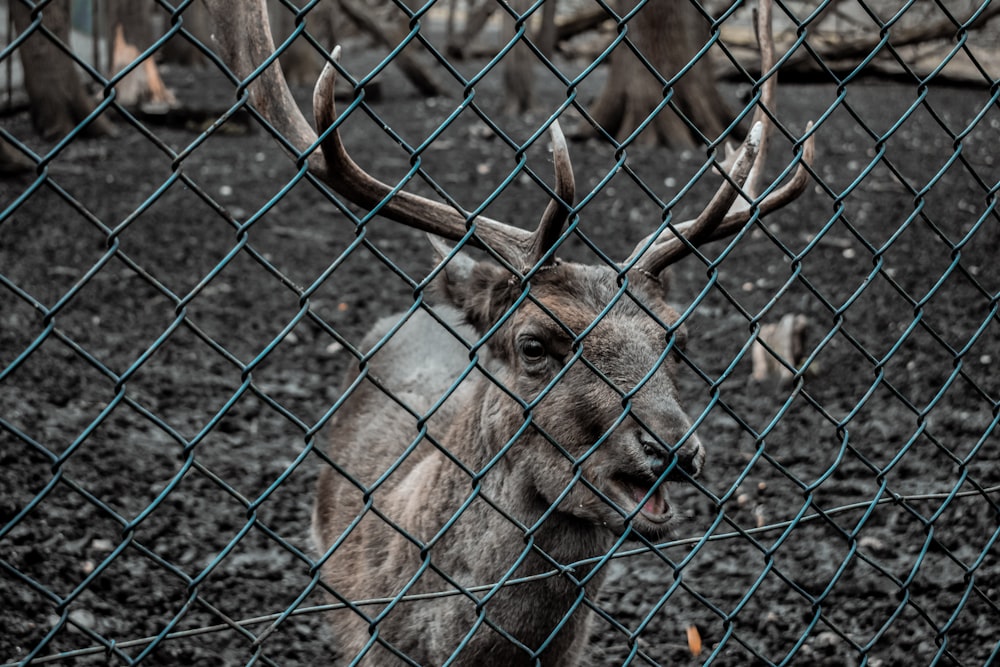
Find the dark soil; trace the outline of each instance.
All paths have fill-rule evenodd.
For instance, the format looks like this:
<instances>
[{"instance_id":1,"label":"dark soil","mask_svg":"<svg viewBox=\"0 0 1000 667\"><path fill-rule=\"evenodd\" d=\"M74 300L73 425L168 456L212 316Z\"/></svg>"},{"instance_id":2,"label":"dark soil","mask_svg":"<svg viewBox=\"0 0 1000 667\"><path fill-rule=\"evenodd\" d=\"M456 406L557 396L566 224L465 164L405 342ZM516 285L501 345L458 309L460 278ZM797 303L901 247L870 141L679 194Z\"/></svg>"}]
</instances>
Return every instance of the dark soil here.
<instances>
[{"instance_id":1,"label":"dark soil","mask_svg":"<svg viewBox=\"0 0 1000 667\"><path fill-rule=\"evenodd\" d=\"M194 127L133 126L119 116L116 138L72 140L46 163L43 175L0 182L0 663L65 653L58 664L239 665L328 665L335 645L321 614L278 615L328 602L312 570L308 514L319 460L314 453L356 343L376 318L413 304L415 286L430 270L430 249L419 233L374 218L358 245L355 225L283 155L267 132L234 124L206 138ZM731 246L718 243L674 267L671 300L689 313L690 340L682 386L690 415L706 413L698 431L710 454L700 485L673 492L683 514L675 544L609 562L609 582L597 597L592 664L758 664L985 665L1000 654L1000 435L998 220L1000 109L990 91L855 81L841 94L834 85L785 85L780 92L780 121L795 136L818 118L815 185L799 200L762 221ZM568 259L597 263L596 250L619 260L660 221L665 201L676 221L698 212L718 183L711 173L684 191L706 156L635 145L619 158L609 145L593 140L571 145L581 201L579 231L560 252ZM471 210L504 184L516 164L512 149L467 108L423 152L422 166L452 198ZM800 385L751 381L750 344L758 324L777 322L786 312L808 315L807 370ZM458 99L419 100L390 68L382 74L377 116L410 146L419 146L455 111ZM360 111L345 125L345 140L364 167L388 181L405 176L410 158ZM536 112L516 119L503 114L499 74L477 83L475 104L517 142L524 141L565 98L564 88L546 84ZM547 198L530 178L517 175L487 207L488 216L533 225ZM173 71L170 82L186 101L232 100L232 86L209 70ZM4 118L4 128L41 153L53 147L38 143L25 117ZM528 166L548 183L552 175L541 140L527 152ZM793 154L788 140L772 146L772 176ZM704 651L694 658L685 635L691 624L699 629ZM586 102L598 86L588 82L578 93ZM726 86L732 100L747 91Z\"/></svg>"}]
</instances>

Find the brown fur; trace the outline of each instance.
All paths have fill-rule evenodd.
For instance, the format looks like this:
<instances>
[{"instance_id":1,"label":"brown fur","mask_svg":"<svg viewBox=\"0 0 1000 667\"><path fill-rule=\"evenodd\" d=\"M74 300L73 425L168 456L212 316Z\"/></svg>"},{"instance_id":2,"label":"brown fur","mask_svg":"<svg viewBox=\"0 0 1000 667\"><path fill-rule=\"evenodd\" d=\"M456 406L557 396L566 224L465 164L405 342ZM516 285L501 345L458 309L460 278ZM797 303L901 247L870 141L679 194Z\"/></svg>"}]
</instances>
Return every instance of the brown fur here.
<instances>
[{"instance_id":1,"label":"brown fur","mask_svg":"<svg viewBox=\"0 0 1000 667\"><path fill-rule=\"evenodd\" d=\"M450 597L363 606L330 614L342 657L349 660L368 646L365 665L404 664L391 653L395 648L419 664L442 664L466 641L454 665L576 665L588 639L589 615L576 582L589 575L586 568L532 582L472 593L462 589L548 571L605 552L625 529L655 539L667 533L669 512L638 513L637 486L664 502L663 479L698 473L705 455L687 419L678 402L674 381L676 357L667 347L684 343L676 312L664 303L661 283L638 274L630 276L632 293L653 312L652 316L625 294L600 320L596 319L620 290L613 270L558 263L531 279L530 298L508 313L523 288L501 268L456 255L441 280L440 291L450 304L434 309L459 334L457 338L425 312L418 312L374 355L363 372L395 396L363 379L332 421L328 464L321 470L314 515L317 546L324 554L336 543L323 566L324 579L338 599L354 600L461 590ZM469 365L470 347L503 317L504 322L477 351L479 364L431 416L426 412L445 395ZM367 352L399 319L391 317L378 324L360 348ZM563 370L564 374L530 410L531 424L525 428L525 403L534 401ZM623 398L656 368L630 399L631 412L623 417ZM586 583L588 596L595 596L602 577L600 571ZM575 358L574 338L592 326L582 341L583 358ZM414 414L428 417L423 438Z\"/></svg>"}]
</instances>

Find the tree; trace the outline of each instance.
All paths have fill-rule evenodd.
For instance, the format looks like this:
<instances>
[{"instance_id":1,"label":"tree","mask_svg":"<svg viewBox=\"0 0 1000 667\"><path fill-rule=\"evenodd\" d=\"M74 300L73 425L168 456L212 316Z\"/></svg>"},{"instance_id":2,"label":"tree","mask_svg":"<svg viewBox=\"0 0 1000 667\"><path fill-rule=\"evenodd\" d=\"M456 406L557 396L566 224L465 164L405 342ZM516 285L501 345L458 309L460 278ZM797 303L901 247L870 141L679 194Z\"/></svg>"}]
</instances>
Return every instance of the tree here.
<instances>
[{"instance_id":1,"label":"tree","mask_svg":"<svg viewBox=\"0 0 1000 667\"><path fill-rule=\"evenodd\" d=\"M649 64L644 63L623 43L613 52L606 84L590 111L592 118L607 132L618 139L623 139L637 129L663 100L665 92L662 83L650 70L650 66L667 80L673 78L693 60L707 39L706 22L690 0L648 0L627 23L627 37ZM669 92L675 105L696 125L700 133L712 139L720 135L733 118L723 102L710 61L704 56L673 84ZM675 147L692 147L700 144L698 138L677 114L665 108L651 122L641 138L645 142L656 142ZM636 6L635 0L620 0L619 15L625 15Z\"/></svg>"},{"instance_id":2,"label":"tree","mask_svg":"<svg viewBox=\"0 0 1000 667\"><path fill-rule=\"evenodd\" d=\"M69 0L53 0L40 9L33 10L18 0L14 0L10 6L16 31L22 35L29 33L18 49L25 75L25 85L32 121L36 130L46 139L58 138L67 134L93 112L97 104L85 91L72 57L67 54L69 41ZM113 128L106 116L97 116L83 130L90 135L110 134Z\"/></svg>"},{"instance_id":3,"label":"tree","mask_svg":"<svg viewBox=\"0 0 1000 667\"><path fill-rule=\"evenodd\" d=\"M448 28L446 50L449 57L459 59L465 57L467 47L472 44L499 6L496 0L480 0L475 5L468 7L465 13L465 23L462 31L456 34L453 25L453 17L450 17L451 21ZM454 3L450 8L455 9Z\"/></svg>"},{"instance_id":4,"label":"tree","mask_svg":"<svg viewBox=\"0 0 1000 667\"><path fill-rule=\"evenodd\" d=\"M280 63L288 83L297 86L313 87L325 64L324 56L304 38L300 36L285 47L280 56ZM305 17L305 26L311 37L326 48L331 48L339 42L337 35L338 28L342 28L342 22L338 20L340 11L335 2L325 2L312 7ZM297 27L295 14L276 0L269 0L268 5L272 31L277 46L285 41Z\"/></svg>"},{"instance_id":5,"label":"tree","mask_svg":"<svg viewBox=\"0 0 1000 667\"><path fill-rule=\"evenodd\" d=\"M165 43L161 50L164 62L174 63L184 66L201 66L207 64L208 60L202 52L188 39L178 33ZM185 31L195 39L203 43L210 43L211 33L207 11L202 2L196 2L184 8L182 15L182 21Z\"/></svg>"},{"instance_id":6,"label":"tree","mask_svg":"<svg viewBox=\"0 0 1000 667\"><path fill-rule=\"evenodd\" d=\"M507 111L515 113L524 113L530 109L533 96L534 70L535 56L521 38L504 57L503 74L504 85L507 96ZM510 8L522 17L531 5L531 0L509 0ZM516 22L514 17L505 13L504 18L505 34L512 36L516 33ZM524 39L528 38L529 33L525 32Z\"/></svg>"}]
</instances>

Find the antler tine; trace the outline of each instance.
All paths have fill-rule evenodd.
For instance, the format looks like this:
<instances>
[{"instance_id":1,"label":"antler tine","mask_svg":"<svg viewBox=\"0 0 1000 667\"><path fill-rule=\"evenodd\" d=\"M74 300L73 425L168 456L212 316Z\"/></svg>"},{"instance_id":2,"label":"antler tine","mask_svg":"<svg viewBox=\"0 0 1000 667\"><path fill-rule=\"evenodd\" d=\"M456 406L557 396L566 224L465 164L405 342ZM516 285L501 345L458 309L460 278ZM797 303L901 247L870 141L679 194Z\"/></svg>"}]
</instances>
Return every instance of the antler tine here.
<instances>
[{"instance_id":1,"label":"antler tine","mask_svg":"<svg viewBox=\"0 0 1000 667\"><path fill-rule=\"evenodd\" d=\"M203 0L215 28L212 35L216 52L232 73L241 80L245 80L275 52L265 1L217 0ZM306 120L292 96L280 67L275 62L263 71L248 87L250 103L300 154L315 144L316 134ZM325 167L321 160L310 160L310 168L323 178Z\"/></svg>"},{"instance_id":2,"label":"antler tine","mask_svg":"<svg viewBox=\"0 0 1000 667\"><path fill-rule=\"evenodd\" d=\"M335 68L328 62L315 86L313 99L315 120L321 140L321 154L309 155L309 170L348 201L367 209L378 207L379 215L453 241L459 241L467 236L467 216L449 205L391 187L368 174L349 156L334 125L337 117L334 101ZM204 0L217 29L214 35L221 58L237 77L246 79L275 52L265 0ZM475 233L468 242L477 247L488 247L516 270L526 272L548 251L558 238L569 213L563 204L553 200L548 206L537 229L532 232L482 216L474 218ZM250 100L254 107L291 145L295 159L315 145L317 137L294 101L279 66L272 64L250 86ZM573 176L564 140L557 122L552 122L551 131L556 163L556 193L561 201L571 205L574 194ZM331 56L337 61L341 50L337 46Z\"/></svg>"},{"instance_id":3,"label":"antler tine","mask_svg":"<svg viewBox=\"0 0 1000 667\"><path fill-rule=\"evenodd\" d=\"M380 205L379 213L392 220L453 241L459 241L467 235L466 218L451 206L400 190L385 202L394 189L365 172L348 154L337 129L333 127L337 117L334 99L334 86L337 72L332 64L327 63L316 84L313 101L316 124L321 136L321 150L328 166L325 181L335 191L356 205L370 209ZM530 232L480 215L475 221L477 237L472 237L471 242L480 247L486 244L517 269L525 269L531 265L527 261L534 237ZM334 61L339 60L340 50L338 45L331 54Z\"/></svg>"},{"instance_id":4,"label":"antler tine","mask_svg":"<svg viewBox=\"0 0 1000 667\"><path fill-rule=\"evenodd\" d=\"M550 127L555 177L555 193L557 198L551 199L545 210L534 235L532 247L529 257L531 266L540 261L556 242L561 234L569 214L569 209L575 202L575 180L565 137L557 120Z\"/></svg>"},{"instance_id":5,"label":"antler tine","mask_svg":"<svg viewBox=\"0 0 1000 667\"><path fill-rule=\"evenodd\" d=\"M772 128L772 124L766 110L775 108L775 96L777 72L766 78L761 85L760 99L753 116L753 123L763 123L763 129L759 151L761 158L752 168L743 189L751 200L759 195L758 185L766 159L768 144ZM776 62L772 26L772 0L761 0L754 13L755 21L755 30L760 52L760 76L764 76L774 68ZM741 199L739 205L749 208L749 199Z\"/></svg>"},{"instance_id":6,"label":"antler tine","mask_svg":"<svg viewBox=\"0 0 1000 667\"><path fill-rule=\"evenodd\" d=\"M633 267L645 273L655 275L688 253L691 247L711 240L733 206L740 189L746 181L758 157L763 131L762 123L756 123L733 158L729 173L709 203L696 219L686 221L674 226L674 236L667 240L654 242ZM643 239L623 264L628 266L660 232L655 232Z\"/></svg>"},{"instance_id":7,"label":"antler tine","mask_svg":"<svg viewBox=\"0 0 1000 667\"><path fill-rule=\"evenodd\" d=\"M635 269L655 275L688 253L693 246L727 237L738 231L752 216L751 203L758 195L758 183L766 161L767 145L772 123L766 109L775 110L776 75L772 74L762 82L760 100L754 115L754 125L741 146L725 180L705 210L694 220L685 221L674 226L670 238L654 243L634 264ZM806 167L812 161L814 153L814 138L810 122L801 160L791 181L770 194L756 206L761 214L777 209L798 197L808 184L808 171ZM775 61L771 19L772 0L761 0L756 16L756 30L761 52L761 74L766 74L774 68ZM624 264L632 263L650 240L647 236L636 248ZM745 195L738 199L741 189Z\"/></svg>"},{"instance_id":8,"label":"antler tine","mask_svg":"<svg viewBox=\"0 0 1000 667\"><path fill-rule=\"evenodd\" d=\"M815 136L811 131L814 125L810 120L806 127L806 139L803 145L801 158L791 179L781 187L773 191L758 204L757 209L760 215L764 215L782 207L799 197L805 190L810 180L808 166L812 163L815 153ZM701 242L707 242L724 239L739 231L750 219L752 215L752 211L749 205L730 212L716 228Z\"/></svg>"}]
</instances>

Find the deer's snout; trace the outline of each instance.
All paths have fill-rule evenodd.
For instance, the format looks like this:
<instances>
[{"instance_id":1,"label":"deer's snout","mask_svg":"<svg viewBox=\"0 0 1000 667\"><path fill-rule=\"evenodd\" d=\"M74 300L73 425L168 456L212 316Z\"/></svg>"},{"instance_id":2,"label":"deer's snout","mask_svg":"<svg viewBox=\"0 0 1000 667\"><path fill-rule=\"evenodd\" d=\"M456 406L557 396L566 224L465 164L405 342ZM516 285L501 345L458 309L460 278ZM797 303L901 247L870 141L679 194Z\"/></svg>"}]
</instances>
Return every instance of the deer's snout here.
<instances>
[{"instance_id":1,"label":"deer's snout","mask_svg":"<svg viewBox=\"0 0 1000 667\"><path fill-rule=\"evenodd\" d=\"M640 441L647 464L655 477L661 476L669 467L676 456L677 464L682 471L692 477L696 476L701 472L705 459L705 453L704 448L696 436L690 436L684 444L674 453L662 445L647 434L640 435ZM679 471L675 471L671 474L671 478L679 479L684 477Z\"/></svg>"},{"instance_id":2,"label":"deer's snout","mask_svg":"<svg viewBox=\"0 0 1000 667\"><path fill-rule=\"evenodd\" d=\"M700 474L704 464L706 456L704 448L700 441L696 436L692 435L677 453L680 467L691 476L694 477Z\"/></svg>"}]
</instances>

